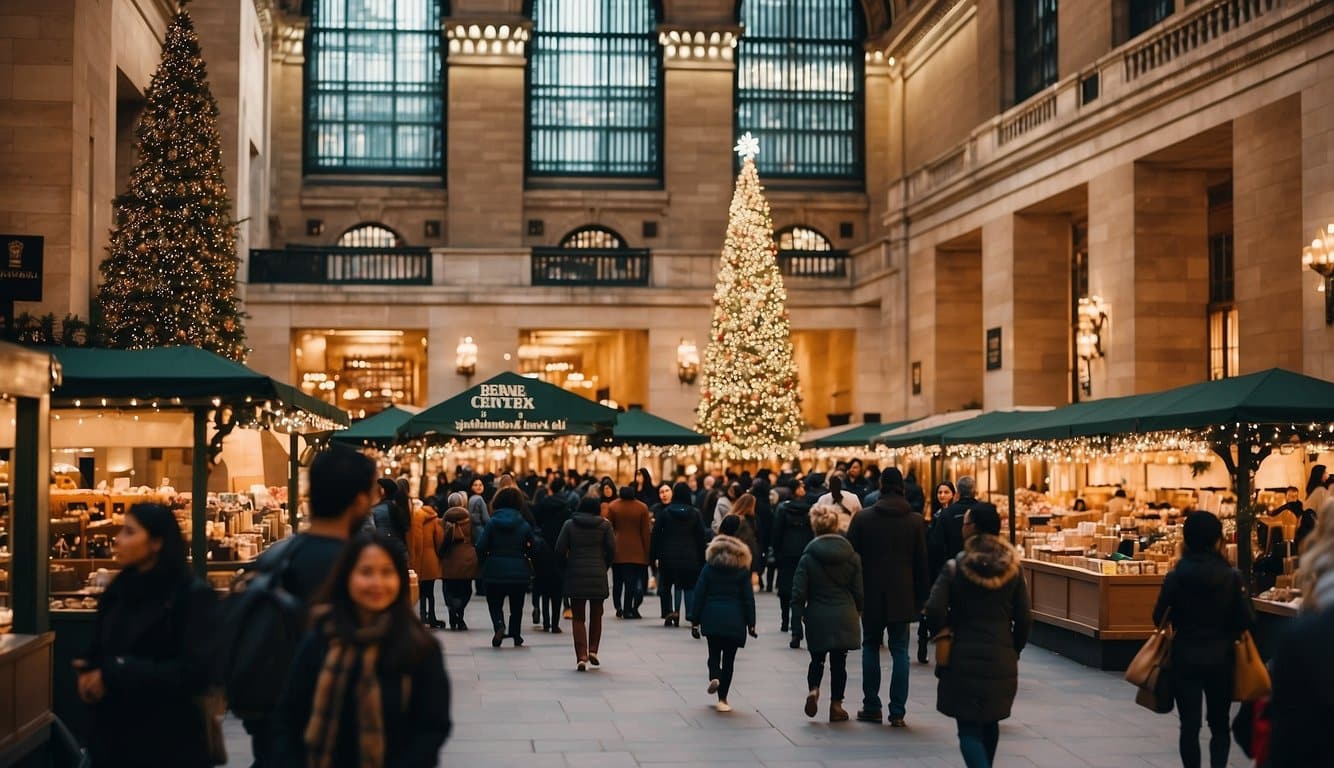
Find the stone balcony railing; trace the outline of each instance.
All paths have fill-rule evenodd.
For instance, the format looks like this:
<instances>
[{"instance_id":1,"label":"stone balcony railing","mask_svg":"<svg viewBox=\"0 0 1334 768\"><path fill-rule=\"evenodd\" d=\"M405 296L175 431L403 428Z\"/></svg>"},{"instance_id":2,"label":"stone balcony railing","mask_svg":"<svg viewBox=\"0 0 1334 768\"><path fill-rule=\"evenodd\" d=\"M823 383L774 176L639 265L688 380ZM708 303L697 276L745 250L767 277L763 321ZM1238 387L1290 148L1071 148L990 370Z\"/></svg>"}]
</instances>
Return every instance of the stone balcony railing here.
<instances>
[{"instance_id":1,"label":"stone balcony railing","mask_svg":"<svg viewBox=\"0 0 1334 768\"><path fill-rule=\"evenodd\" d=\"M1113 121L1140 102L1171 97L1176 89L1194 88L1200 78L1222 75L1252 55L1250 43L1283 27L1281 35L1308 33L1315 22L1330 24L1332 4L1318 0L1210 0L1197 5L1102 57L1088 68L1072 74L974 129L965 141L908 174L907 185L893 184L889 190L888 211L926 203L933 196L950 192L956 184L1000 162L1039 148L1075 126L1087 124L1092 131L1102 117Z\"/></svg>"}]
</instances>

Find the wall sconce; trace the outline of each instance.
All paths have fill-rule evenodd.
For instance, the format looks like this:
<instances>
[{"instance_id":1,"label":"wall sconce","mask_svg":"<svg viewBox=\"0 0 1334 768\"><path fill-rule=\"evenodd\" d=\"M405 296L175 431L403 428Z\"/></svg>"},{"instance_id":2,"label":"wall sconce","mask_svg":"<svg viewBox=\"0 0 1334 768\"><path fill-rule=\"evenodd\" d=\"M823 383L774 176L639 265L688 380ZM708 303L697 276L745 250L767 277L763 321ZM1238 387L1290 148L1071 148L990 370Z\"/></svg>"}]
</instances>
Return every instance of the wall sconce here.
<instances>
[{"instance_id":1,"label":"wall sconce","mask_svg":"<svg viewBox=\"0 0 1334 768\"><path fill-rule=\"evenodd\" d=\"M1334 224L1328 224L1323 233L1318 232L1309 246L1302 247L1302 265L1322 276L1317 291L1325 293L1325 319L1327 325L1334 325L1334 288L1331 288L1331 281L1334 281Z\"/></svg>"},{"instance_id":2,"label":"wall sconce","mask_svg":"<svg viewBox=\"0 0 1334 768\"><path fill-rule=\"evenodd\" d=\"M475 374L478 354L478 347L471 336L462 338L456 349L456 373L469 379Z\"/></svg>"},{"instance_id":3,"label":"wall sconce","mask_svg":"<svg viewBox=\"0 0 1334 768\"><path fill-rule=\"evenodd\" d=\"M683 338L677 349L677 369L679 381L684 385L693 385L697 378L700 366L700 358L698 350L694 342Z\"/></svg>"},{"instance_id":4,"label":"wall sconce","mask_svg":"<svg viewBox=\"0 0 1334 768\"><path fill-rule=\"evenodd\" d=\"M1091 395L1091 360L1103 358L1105 354L1103 348L1103 331L1107 320L1106 307L1099 295L1079 298L1077 313L1076 351L1078 358L1082 361L1084 370L1079 377L1080 387L1086 395Z\"/></svg>"}]
</instances>

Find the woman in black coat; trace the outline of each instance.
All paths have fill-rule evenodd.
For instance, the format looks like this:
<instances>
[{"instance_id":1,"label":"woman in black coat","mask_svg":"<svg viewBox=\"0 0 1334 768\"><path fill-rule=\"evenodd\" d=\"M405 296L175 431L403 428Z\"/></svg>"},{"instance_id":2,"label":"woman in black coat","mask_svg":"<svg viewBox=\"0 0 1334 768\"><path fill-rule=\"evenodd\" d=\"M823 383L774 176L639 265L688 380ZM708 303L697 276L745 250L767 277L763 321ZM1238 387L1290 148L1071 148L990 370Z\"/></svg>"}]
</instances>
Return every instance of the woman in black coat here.
<instances>
[{"instance_id":1,"label":"woman in black coat","mask_svg":"<svg viewBox=\"0 0 1334 768\"><path fill-rule=\"evenodd\" d=\"M1211 733L1209 752L1211 766L1226 766L1230 749L1229 717L1233 677L1234 641L1255 623L1242 575L1229 565L1221 553L1222 525L1218 518L1206 511L1189 514L1183 525L1185 552L1177 566L1165 576L1153 614L1156 625L1169 620L1175 631L1170 668L1173 679L1174 696L1180 724L1179 750L1184 768L1201 766L1199 735L1202 717L1202 697L1207 706L1207 720Z\"/></svg>"},{"instance_id":2,"label":"woman in black coat","mask_svg":"<svg viewBox=\"0 0 1334 768\"><path fill-rule=\"evenodd\" d=\"M1020 557L1016 549L1000 536L1000 519L994 507L987 504L965 511L963 526L965 542L962 554L947 563L932 589L926 608L926 618L934 632L950 627L954 636L949 666L938 670L937 710L956 720L960 749L967 768L990 768L994 762L999 736L999 721L1009 717L1017 689L1017 666L1020 653L1026 644L1032 620L1027 588L1020 570Z\"/></svg>"},{"instance_id":3,"label":"woman in black coat","mask_svg":"<svg viewBox=\"0 0 1334 768\"><path fill-rule=\"evenodd\" d=\"M125 515L124 526L116 538L116 559L122 570L100 597L91 643L86 653L75 662L79 698L91 707L92 721L87 747L96 766L146 768L194 768L211 765L205 740L204 717L195 701L208 685L212 638L215 632L215 596L205 583L193 577L186 564L185 547L175 516L167 507L154 504L137 504ZM151 723L152 734L143 731Z\"/></svg>"},{"instance_id":4,"label":"woman in black coat","mask_svg":"<svg viewBox=\"0 0 1334 768\"><path fill-rule=\"evenodd\" d=\"M563 480L558 477L552 481L549 493L537 503L535 514L538 538L533 565L533 624L541 624L544 632L561 633L563 574L554 548L561 529L572 515Z\"/></svg>"},{"instance_id":5,"label":"woman in black coat","mask_svg":"<svg viewBox=\"0 0 1334 768\"><path fill-rule=\"evenodd\" d=\"M481 563L481 575L487 585L486 598L494 632L491 645L498 648L506 636L512 637L516 648L524 643L521 634L523 606L530 577L530 563L537 541L533 529L521 514L522 492L515 488L506 488L496 494L495 510L477 543L476 550ZM509 604L510 613L507 625L503 613L506 600Z\"/></svg>"},{"instance_id":6,"label":"woman in black coat","mask_svg":"<svg viewBox=\"0 0 1334 768\"><path fill-rule=\"evenodd\" d=\"M609 595L607 576L615 557L615 536L610 522L601 516L601 500L585 496L571 520L565 523L555 544L556 555L564 562L564 593L571 601L573 636L578 671L585 671L588 664L599 667L598 650L600 641L604 603Z\"/></svg>"},{"instance_id":7,"label":"woman in black coat","mask_svg":"<svg viewBox=\"0 0 1334 768\"><path fill-rule=\"evenodd\" d=\"M814 537L810 519L811 497L807 496L803 485L796 483L793 498L780 504L775 514L770 546L777 563L777 591L780 604L781 621L780 632L788 632L790 626L793 638L799 645L803 635L801 621L790 621L790 605L794 574L806 547Z\"/></svg>"},{"instance_id":8,"label":"woman in black coat","mask_svg":"<svg viewBox=\"0 0 1334 768\"><path fill-rule=\"evenodd\" d=\"M693 636L698 639L702 633L708 640L709 694L717 694L717 712L724 713L732 711L727 699L733 677L734 662L738 649L745 646L747 633L755 637L756 611L751 579L750 549L739 539L730 534L735 533L740 518L729 515L724 521L720 533L707 546L707 563L700 573L687 608Z\"/></svg>"},{"instance_id":9,"label":"woman in black coat","mask_svg":"<svg viewBox=\"0 0 1334 768\"><path fill-rule=\"evenodd\" d=\"M377 533L362 533L350 542L334 568L326 596L327 604L317 610L313 627L299 647L277 708L277 754L274 765L349 768L372 765L400 768L429 768L439 764L439 753L451 730L450 689L441 649L413 614L409 600L407 560L390 540Z\"/></svg>"},{"instance_id":10,"label":"woman in black coat","mask_svg":"<svg viewBox=\"0 0 1334 768\"><path fill-rule=\"evenodd\" d=\"M658 588L665 626L680 626L680 611L683 603L688 606L703 562L705 549L710 533L704 526L698 511L691 504L692 495L686 483L677 483L673 488L672 503L668 505L655 517L650 544L650 563L658 570Z\"/></svg>"}]
</instances>

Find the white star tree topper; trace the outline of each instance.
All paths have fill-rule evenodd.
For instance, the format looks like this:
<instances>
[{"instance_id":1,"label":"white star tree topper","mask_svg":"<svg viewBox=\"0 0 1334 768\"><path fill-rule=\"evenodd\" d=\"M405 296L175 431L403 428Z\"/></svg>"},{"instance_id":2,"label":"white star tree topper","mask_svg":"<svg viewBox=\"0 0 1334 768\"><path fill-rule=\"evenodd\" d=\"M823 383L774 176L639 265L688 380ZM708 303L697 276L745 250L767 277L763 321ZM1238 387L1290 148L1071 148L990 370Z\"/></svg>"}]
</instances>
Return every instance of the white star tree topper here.
<instances>
[{"instance_id":1,"label":"white star tree topper","mask_svg":"<svg viewBox=\"0 0 1334 768\"><path fill-rule=\"evenodd\" d=\"M739 138L734 150L743 160L753 160L756 155L759 154L759 141L749 132L747 132Z\"/></svg>"}]
</instances>

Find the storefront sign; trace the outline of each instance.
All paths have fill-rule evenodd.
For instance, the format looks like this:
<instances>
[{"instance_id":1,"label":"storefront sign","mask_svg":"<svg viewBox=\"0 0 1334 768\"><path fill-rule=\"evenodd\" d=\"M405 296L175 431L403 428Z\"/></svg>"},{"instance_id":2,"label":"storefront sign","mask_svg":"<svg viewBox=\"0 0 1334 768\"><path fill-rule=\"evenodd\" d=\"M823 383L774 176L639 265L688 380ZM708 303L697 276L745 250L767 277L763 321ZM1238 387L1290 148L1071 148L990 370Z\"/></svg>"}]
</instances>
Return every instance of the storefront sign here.
<instances>
[{"instance_id":1,"label":"storefront sign","mask_svg":"<svg viewBox=\"0 0 1334 768\"><path fill-rule=\"evenodd\" d=\"M986 371L997 370L1002 369L1002 329L999 327L987 329L986 334Z\"/></svg>"},{"instance_id":2,"label":"storefront sign","mask_svg":"<svg viewBox=\"0 0 1334 768\"><path fill-rule=\"evenodd\" d=\"M563 433L569 426L564 418L547 418L532 412L538 409L536 396L523 384L483 384L478 387L478 392L469 398L469 405L477 411L473 417L454 419L454 430L459 433L481 432L486 433Z\"/></svg>"},{"instance_id":3,"label":"storefront sign","mask_svg":"<svg viewBox=\"0 0 1334 768\"><path fill-rule=\"evenodd\" d=\"M43 291L43 260L44 238L40 236L0 234L0 240L5 250L0 256L0 302L27 301L41 301Z\"/></svg>"}]
</instances>

